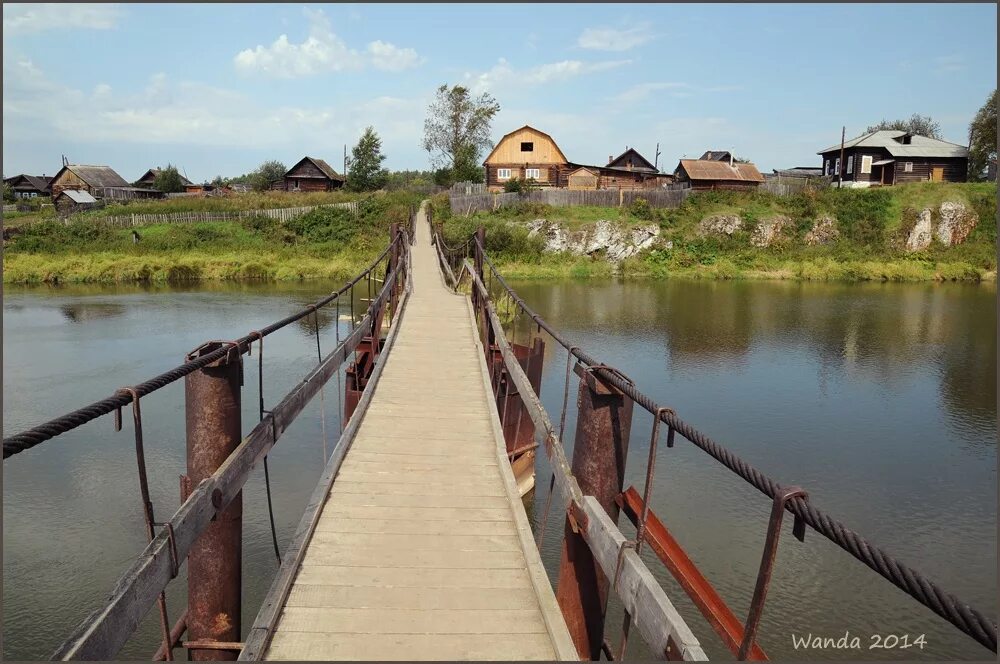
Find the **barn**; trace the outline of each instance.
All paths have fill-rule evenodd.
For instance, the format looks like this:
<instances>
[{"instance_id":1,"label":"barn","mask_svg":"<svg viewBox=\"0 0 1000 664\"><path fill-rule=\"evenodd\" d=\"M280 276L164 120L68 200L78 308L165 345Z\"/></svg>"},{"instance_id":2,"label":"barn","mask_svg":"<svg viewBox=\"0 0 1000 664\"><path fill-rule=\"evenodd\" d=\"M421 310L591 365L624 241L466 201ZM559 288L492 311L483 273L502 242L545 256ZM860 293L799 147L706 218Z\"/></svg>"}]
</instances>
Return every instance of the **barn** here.
<instances>
[{"instance_id":1,"label":"barn","mask_svg":"<svg viewBox=\"0 0 1000 664\"><path fill-rule=\"evenodd\" d=\"M728 162L697 159L681 159L673 175L677 183L689 183L692 189L698 190L711 189L745 189L754 188L764 182L764 178L754 164L746 162Z\"/></svg>"},{"instance_id":2,"label":"barn","mask_svg":"<svg viewBox=\"0 0 1000 664\"><path fill-rule=\"evenodd\" d=\"M97 201L91 194L85 191L70 189L63 189L54 197L53 202L56 209L59 214L64 215L82 211L96 207Z\"/></svg>"},{"instance_id":3,"label":"barn","mask_svg":"<svg viewBox=\"0 0 1000 664\"><path fill-rule=\"evenodd\" d=\"M343 187L346 178L336 173L324 160L306 156L285 173L283 184L284 190L291 192L329 191Z\"/></svg>"},{"instance_id":4,"label":"barn","mask_svg":"<svg viewBox=\"0 0 1000 664\"><path fill-rule=\"evenodd\" d=\"M139 187L134 187L127 182L116 172L108 166L78 165L64 165L52 180L50 184L50 188L53 198L57 197L62 191L69 189L87 192L96 199L125 199L162 198L164 194L154 189Z\"/></svg>"}]
</instances>

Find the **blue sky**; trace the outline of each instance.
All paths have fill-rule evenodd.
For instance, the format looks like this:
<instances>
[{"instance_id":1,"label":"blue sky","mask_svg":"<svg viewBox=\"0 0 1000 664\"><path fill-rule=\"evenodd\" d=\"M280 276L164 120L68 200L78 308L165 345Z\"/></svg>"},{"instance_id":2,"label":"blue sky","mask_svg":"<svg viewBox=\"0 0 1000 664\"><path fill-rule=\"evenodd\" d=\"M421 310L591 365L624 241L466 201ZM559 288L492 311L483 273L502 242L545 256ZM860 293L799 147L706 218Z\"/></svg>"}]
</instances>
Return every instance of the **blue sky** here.
<instances>
[{"instance_id":1,"label":"blue sky","mask_svg":"<svg viewBox=\"0 0 1000 664\"><path fill-rule=\"evenodd\" d=\"M652 161L657 141L668 171L683 156L696 156L706 149L730 149L765 169L820 164L815 152L839 141L842 124L850 138L878 120L920 113L940 121L945 139L965 144L969 121L997 84L996 4L690 5L551 5L501 3L477 5L303 5L299 4L3 5L3 173L54 174L64 153L74 163L109 164L131 181L151 166L175 163L195 181L247 172L267 158L292 164L307 153L340 168L344 143L353 144L368 123L380 133L390 169L427 169L429 158L420 146L425 112L437 85L459 83L493 94L503 108L493 123L493 140L526 123L551 134L571 161L600 164L632 145Z\"/></svg>"}]
</instances>

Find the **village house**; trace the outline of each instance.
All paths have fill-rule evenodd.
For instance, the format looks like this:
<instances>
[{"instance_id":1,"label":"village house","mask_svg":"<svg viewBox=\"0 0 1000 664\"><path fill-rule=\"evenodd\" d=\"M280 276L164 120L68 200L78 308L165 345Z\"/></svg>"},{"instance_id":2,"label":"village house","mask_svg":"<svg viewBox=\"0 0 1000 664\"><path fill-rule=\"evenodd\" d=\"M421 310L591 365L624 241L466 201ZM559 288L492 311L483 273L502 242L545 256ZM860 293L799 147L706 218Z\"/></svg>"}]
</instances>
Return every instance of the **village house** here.
<instances>
[{"instance_id":1,"label":"village house","mask_svg":"<svg viewBox=\"0 0 1000 664\"><path fill-rule=\"evenodd\" d=\"M96 199L115 199L162 198L164 194L154 189L132 186L109 166L75 165L66 164L52 179L50 183L50 189L54 199L62 192L66 190L85 191Z\"/></svg>"},{"instance_id":2,"label":"village house","mask_svg":"<svg viewBox=\"0 0 1000 664\"><path fill-rule=\"evenodd\" d=\"M634 149L629 147L618 157L609 157L608 165L601 167L588 166L587 168L597 171L599 176L597 188L604 189L636 189L655 188L673 182L673 175L659 172L655 165L650 162Z\"/></svg>"},{"instance_id":3,"label":"village house","mask_svg":"<svg viewBox=\"0 0 1000 664\"><path fill-rule=\"evenodd\" d=\"M736 162L730 157L730 161L721 161L702 159L681 159L673 174L676 182L689 184L693 190L715 189L745 189L754 188L764 182L764 178L753 163L746 162L742 163Z\"/></svg>"},{"instance_id":4,"label":"village house","mask_svg":"<svg viewBox=\"0 0 1000 664\"><path fill-rule=\"evenodd\" d=\"M24 174L19 175L4 179L4 183L11 189L15 198L33 198L41 196L48 196L50 192L50 187L51 177L41 176L32 176Z\"/></svg>"},{"instance_id":5,"label":"village house","mask_svg":"<svg viewBox=\"0 0 1000 664\"><path fill-rule=\"evenodd\" d=\"M324 160L306 156L286 172L283 181L283 187L278 187L290 192L329 191L343 187L345 183L345 177L336 173Z\"/></svg>"},{"instance_id":6,"label":"village house","mask_svg":"<svg viewBox=\"0 0 1000 664\"><path fill-rule=\"evenodd\" d=\"M968 149L964 146L899 130L880 130L854 138L844 143L842 156L840 143L816 153L823 157L823 173L833 177L835 182L842 176L844 187L863 187L912 182L963 182L967 180L968 162Z\"/></svg>"},{"instance_id":7,"label":"village house","mask_svg":"<svg viewBox=\"0 0 1000 664\"><path fill-rule=\"evenodd\" d=\"M722 150L717 151L713 150L708 150L698 160L715 161L719 161L730 162L734 159L730 151Z\"/></svg>"},{"instance_id":8,"label":"village house","mask_svg":"<svg viewBox=\"0 0 1000 664\"><path fill-rule=\"evenodd\" d=\"M134 184L137 187L151 189L155 189L155 181L157 177L162 171L162 169L156 168L151 168L138 179ZM188 179L178 172L182 184L186 187L193 184Z\"/></svg>"}]
</instances>

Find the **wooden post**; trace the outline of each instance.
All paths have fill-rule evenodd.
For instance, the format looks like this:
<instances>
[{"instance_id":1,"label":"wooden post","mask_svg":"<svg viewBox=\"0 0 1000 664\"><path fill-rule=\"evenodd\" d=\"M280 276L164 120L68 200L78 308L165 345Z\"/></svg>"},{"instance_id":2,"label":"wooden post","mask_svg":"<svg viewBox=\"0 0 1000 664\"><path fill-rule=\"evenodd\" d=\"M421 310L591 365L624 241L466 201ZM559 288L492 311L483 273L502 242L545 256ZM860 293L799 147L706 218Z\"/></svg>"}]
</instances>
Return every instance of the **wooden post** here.
<instances>
[{"instance_id":1,"label":"wooden post","mask_svg":"<svg viewBox=\"0 0 1000 664\"><path fill-rule=\"evenodd\" d=\"M242 495L241 491L215 518L192 546L188 558L188 633L190 641L241 641ZM242 369L239 352L234 348L227 356L185 377L185 393L187 449L187 476L183 479L186 486L195 487L204 479L214 473L241 442L241 397ZM236 660L238 652L191 649L192 661ZM187 354L188 361L217 350L222 342L209 342ZM221 492L212 499L221 502Z\"/></svg>"},{"instance_id":2,"label":"wooden post","mask_svg":"<svg viewBox=\"0 0 1000 664\"><path fill-rule=\"evenodd\" d=\"M844 147L846 132L846 127L842 125L842 138L840 154L838 173L838 188L842 188L843 177L844 163Z\"/></svg>"},{"instance_id":3,"label":"wooden post","mask_svg":"<svg viewBox=\"0 0 1000 664\"><path fill-rule=\"evenodd\" d=\"M576 369L581 378L578 394L578 415L572 463L572 471L584 495L593 495L616 524L619 511L615 498L622 491L633 407L632 400L613 387L603 382L592 373ZM574 526L567 515L565 525L556 597L581 659L599 660L601 655L609 584L581 534L574 531Z\"/></svg>"}]
</instances>

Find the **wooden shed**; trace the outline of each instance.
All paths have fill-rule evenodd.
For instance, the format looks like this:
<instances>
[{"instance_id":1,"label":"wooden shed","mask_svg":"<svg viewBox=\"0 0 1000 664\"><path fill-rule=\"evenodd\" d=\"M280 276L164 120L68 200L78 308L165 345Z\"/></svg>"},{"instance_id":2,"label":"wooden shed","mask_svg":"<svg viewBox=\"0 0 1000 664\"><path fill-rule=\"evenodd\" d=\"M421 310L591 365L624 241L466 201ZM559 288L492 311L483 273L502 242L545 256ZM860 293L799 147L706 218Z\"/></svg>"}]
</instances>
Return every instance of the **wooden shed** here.
<instances>
[{"instance_id":1,"label":"wooden shed","mask_svg":"<svg viewBox=\"0 0 1000 664\"><path fill-rule=\"evenodd\" d=\"M331 191L342 187L345 183L345 177L337 173L324 160L306 156L285 173L283 183L284 189L290 192Z\"/></svg>"},{"instance_id":2,"label":"wooden shed","mask_svg":"<svg viewBox=\"0 0 1000 664\"><path fill-rule=\"evenodd\" d=\"M676 182L688 182L692 188L697 190L708 189L745 189L754 188L764 182L764 177L753 163L726 162L707 160L681 159L674 174Z\"/></svg>"},{"instance_id":3,"label":"wooden shed","mask_svg":"<svg viewBox=\"0 0 1000 664\"><path fill-rule=\"evenodd\" d=\"M54 197L53 202L56 209L59 214L66 215L96 207L97 201L90 193L81 190L67 189L63 189Z\"/></svg>"},{"instance_id":4,"label":"wooden shed","mask_svg":"<svg viewBox=\"0 0 1000 664\"><path fill-rule=\"evenodd\" d=\"M551 136L530 126L526 125L505 135L497 144L484 161L486 184L491 191L501 191L506 181L516 178L533 179L540 187L567 187L567 178L571 169L568 160Z\"/></svg>"},{"instance_id":5,"label":"wooden shed","mask_svg":"<svg viewBox=\"0 0 1000 664\"><path fill-rule=\"evenodd\" d=\"M580 167L568 173L567 177L568 189L573 190L596 190L598 187L599 173L586 167Z\"/></svg>"}]
</instances>

